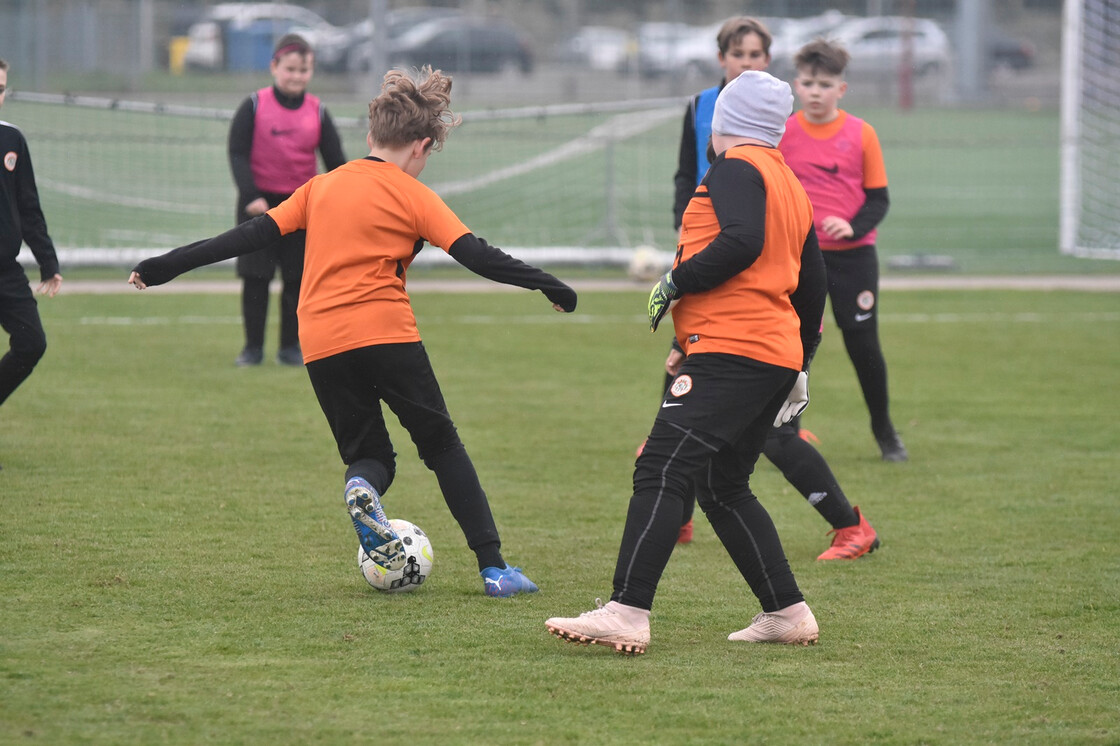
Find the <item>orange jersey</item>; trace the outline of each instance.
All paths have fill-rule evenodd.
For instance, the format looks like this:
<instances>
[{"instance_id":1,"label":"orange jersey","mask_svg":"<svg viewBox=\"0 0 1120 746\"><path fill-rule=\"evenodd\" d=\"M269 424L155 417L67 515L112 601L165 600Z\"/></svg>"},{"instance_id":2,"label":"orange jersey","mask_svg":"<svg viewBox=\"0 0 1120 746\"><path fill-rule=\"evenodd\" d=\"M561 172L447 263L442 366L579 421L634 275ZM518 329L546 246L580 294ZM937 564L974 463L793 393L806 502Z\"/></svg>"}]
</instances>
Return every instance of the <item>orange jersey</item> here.
<instances>
[{"instance_id":1,"label":"orange jersey","mask_svg":"<svg viewBox=\"0 0 1120 746\"><path fill-rule=\"evenodd\" d=\"M268 212L283 234L306 229L306 250L298 310L300 344L306 362L371 345L420 341L420 337L404 282L408 266L425 241L446 250L458 239L470 231L436 193L392 163L369 158L349 162L326 174L316 176L295 191L290 198Z\"/></svg>"},{"instance_id":2,"label":"orange jersey","mask_svg":"<svg viewBox=\"0 0 1120 746\"><path fill-rule=\"evenodd\" d=\"M742 144L725 152L724 158L745 160L759 170L765 185L765 239L761 254L750 267L710 290L685 294L672 310L676 337L686 354L712 352L733 354L801 371L804 351L800 333L800 319L790 300L790 294L798 287L802 250L812 225L812 207L803 189L777 149ZM684 213L677 265L704 249L718 236L721 230L705 181L697 190Z\"/></svg>"},{"instance_id":3,"label":"orange jersey","mask_svg":"<svg viewBox=\"0 0 1120 746\"><path fill-rule=\"evenodd\" d=\"M888 187L887 178L881 147L874 129L866 122L840 109L836 120L823 124L810 123L800 110L788 119L785 133L779 145L786 161L803 185L814 207L818 236L822 250L840 250L875 243L877 231L873 230L856 240L831 240L821 228L821 221L828 216L838 216L850 222L864 204L866 197L864 190Z\"/></svg>"}]
</instances>

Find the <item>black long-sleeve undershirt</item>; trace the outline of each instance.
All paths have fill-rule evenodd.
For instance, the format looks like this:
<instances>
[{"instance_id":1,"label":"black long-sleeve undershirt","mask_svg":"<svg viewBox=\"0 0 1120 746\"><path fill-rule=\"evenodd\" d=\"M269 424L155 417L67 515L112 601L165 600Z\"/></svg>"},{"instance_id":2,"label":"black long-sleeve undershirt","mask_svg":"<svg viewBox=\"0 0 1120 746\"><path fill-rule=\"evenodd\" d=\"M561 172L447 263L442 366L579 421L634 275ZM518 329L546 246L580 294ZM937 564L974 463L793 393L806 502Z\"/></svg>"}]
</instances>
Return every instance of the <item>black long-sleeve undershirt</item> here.
<instances>
[{"instance_id":1,"label":"black long-sleeve undershirt","mask_svg":"<svg viewBox=\"0 0 1120 746\"><path fill-rule=\"evenodd\" d=\"M163 284L190 270L255 251L266 246L280 237L280 229L270 215L261 215L237 226L213 238L201 240L139 263L134 269L146 285L153 286ZM454 242L448 252L457 262L476 274L493 281L543 292L549 300L568 312L575 311L578 295L573 289L552 275L517 259L468 232Z\"/></svg>"},{"instance_id":2,"label":"black long-sleeve undershirt","mask_svg":"<svg viewBox=\"0 0 1120 746\"><path fill-rule=\"evenodd\" d=\"M253 252L266 247L281 236L280 229L272 217L266 214L258 216L212 238L200 240L158 256L143 260L133 268L145 285L152 286L161 285L190 270Z\"/></svg>"},{"instance_id":3,"label":"black long-sleeve undershirt","mask_svg":"<svg viewBox=\"0 0 1120 746\"><path fill-rule=\"evenodd\" d=\"M577 296L574 290L550 274L516 259L471 233L467 233L455 241L448 250L450 256L470 271L492 281L529 289L541 290L550 301L560 306L568 313L576 309Z\"/></svg>"},{"instance_id":4,"label":"black long-sleeve undershirt","mask_svg":"<svg viewBox=\"0 0 1120 746\"><path fill-rule=\"evenodd\" d=\"M852 240L860 239L877 226L885 217L888 211L890 201L887 187L871 189L865 189L865 202L849 222L853 232Z\"/></svg>"}]
</instances>

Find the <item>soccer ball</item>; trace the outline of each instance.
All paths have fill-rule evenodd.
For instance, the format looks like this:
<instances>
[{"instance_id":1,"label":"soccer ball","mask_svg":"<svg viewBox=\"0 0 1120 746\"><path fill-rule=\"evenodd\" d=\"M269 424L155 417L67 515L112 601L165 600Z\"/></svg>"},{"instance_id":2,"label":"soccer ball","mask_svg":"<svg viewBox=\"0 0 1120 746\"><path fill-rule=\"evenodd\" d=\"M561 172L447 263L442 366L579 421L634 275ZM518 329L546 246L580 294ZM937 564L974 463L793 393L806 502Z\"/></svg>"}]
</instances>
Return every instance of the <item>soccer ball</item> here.
<instances>
[{"instance_id":1,"label":"soccer ball","mask_svg":"<svg viewBox=\"0 0 1120 746\"><path fill-rule=\"evenodd\" d=\"M359 545L358 552L358 564L363 576L370 585L377 590L392 593L413 591L426 581L431 573L433 565L433 552L430 540L426 533L410 522L399 519L393 519L389 522L400 538L407 554L407 561L403 567L394 571L388 570L371 559Z\"/></svg>"},{"instance_id":2,"label":"soccer ball","mask_svg":"<svg viewBox=\"0 0 1120 746\"><path fill-rule=\"evenodd\" d=\"M628 274L631 279L645 282L659 278L669 268L670 264L654 246L643 245L635 248L631 256L628 266Z\"/></svg>"}]
</instances>

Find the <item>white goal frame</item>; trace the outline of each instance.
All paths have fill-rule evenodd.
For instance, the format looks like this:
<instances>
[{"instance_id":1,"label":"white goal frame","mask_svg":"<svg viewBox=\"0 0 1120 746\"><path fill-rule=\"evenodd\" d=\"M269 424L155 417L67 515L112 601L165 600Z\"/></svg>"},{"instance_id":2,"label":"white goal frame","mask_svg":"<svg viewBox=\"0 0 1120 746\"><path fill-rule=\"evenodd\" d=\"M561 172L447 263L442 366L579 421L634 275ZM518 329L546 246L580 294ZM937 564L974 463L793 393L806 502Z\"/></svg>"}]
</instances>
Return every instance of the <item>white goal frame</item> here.
<instances>
[{"instance_id":1,"label":"white goal frame","mask_svg":"<svg viewBox=\"0 0 1120 746\"><path fill-rule=\"evenodd\" d=\"M1117 28L1104 28L1110 24L1096 23L1101 19L1086 16L1086 5L1103 3L1106 8L1112 0L1067 0L1063 3L1060 130L1060 187L1059 248L1062 253L1082 257L1120 260L1120 201L1105 195L1098 201L1095 193L1090 200L1084 192L1086 168L1096 167L1099 154L1084 151L1089 139L1100 136L1099 132L1086 132L1084 116L1086 106L1101 103L1113 110L1111 132L1106 133L1112 142L1104 142L1106 158L1110 143L1115 150L1120 140L1120 101L1086 101L1085 78L1085 41L1087 33L1118 34ZM1104 229L1083 230L1084 212L1090 202L1110 202L1113 210L1111 220L1106 217ZM1120 71L1106 59L1104 69L1097 69L1096 89L1108 86L1120 75ZM1120 37L1113 42L1120 49Z\"/></svg>"}]
</instances>

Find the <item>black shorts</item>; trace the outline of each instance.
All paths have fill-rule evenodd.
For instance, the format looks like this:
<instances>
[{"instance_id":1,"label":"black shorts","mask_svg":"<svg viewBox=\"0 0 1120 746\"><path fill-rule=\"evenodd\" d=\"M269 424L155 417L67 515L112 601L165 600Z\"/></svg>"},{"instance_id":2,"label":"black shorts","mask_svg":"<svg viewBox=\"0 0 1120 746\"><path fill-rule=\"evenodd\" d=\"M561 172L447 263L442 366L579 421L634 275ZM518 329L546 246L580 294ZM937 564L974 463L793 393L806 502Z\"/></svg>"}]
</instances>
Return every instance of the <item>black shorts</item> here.
<instances>
[{"instance_id":1,"label":"black shorts","mask_svg":"<svg viewBox=\"0 0 1120 746\"><path fill-rule=\"evenodd\" d=\"M697 353L687 357L666 393L643 454L659 455L661 459L682 458L687 470L702 466L705 459L711 456L714 468L724 483L741 487L746 484L773 426L773 421L796 380L797 371L740 356L716 353ZM695 445L682 441L680 434L691 433L688 440L707 444L708 456L703 455L703 448L696 449L696 453L685 454L679 449L692 450Z\"/></svg>"},{"instance_id":2,"label":"black shorts","mask_svg":"<svg viewBox=\"0 0 1120 746\"><path fill-rule=\"evenodd\" d=\"M389 467L390 474L395 463L395 453L384 420L382 401L394 413L415 444L422 460L460 444L456 428L452 422L423 344L415 342L377 345L352 350L308 363L306 369L323 412L334 435L342 461L348 465L363 459L373 459Z\"/></svg>"},{"instance_id":3,"label":"black shorts","mask_svg":"<svg viewBox=\"0 0 1120 746\"><path fill-rule=\"evenodd\" d=\"M827 273L828 293L835 321L840 330L877 329L877 318L879 283L879 265L875 245L869 245L838 251L822 251Z\"/></svg>"}]
</instances>

